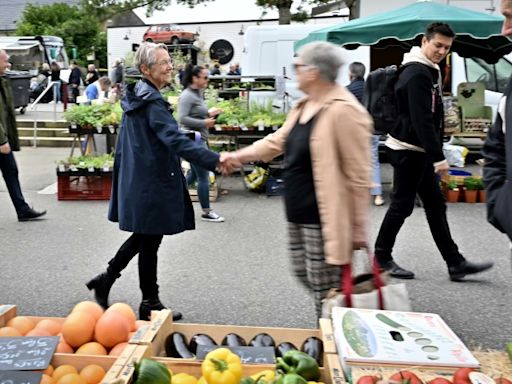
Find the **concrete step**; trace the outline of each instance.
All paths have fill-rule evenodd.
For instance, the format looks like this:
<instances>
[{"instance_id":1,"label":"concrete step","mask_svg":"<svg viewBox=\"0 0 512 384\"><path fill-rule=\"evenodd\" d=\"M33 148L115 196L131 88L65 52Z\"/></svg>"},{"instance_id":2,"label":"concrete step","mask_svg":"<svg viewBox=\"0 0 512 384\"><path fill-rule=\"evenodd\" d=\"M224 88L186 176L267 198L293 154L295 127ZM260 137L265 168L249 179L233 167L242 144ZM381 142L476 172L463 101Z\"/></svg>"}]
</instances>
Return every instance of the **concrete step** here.
<instances>
[{"instance_id":1,"label":"concrete step","mask_svg":"<svg viewBox=\"0 0 512 384\"><path fill-rule=\"evenodd\" d=\"M40 128L68 128L69 124L69 123L63 120L59 120L55 121L51 120L43 120L41 121L37 121L37 127ZM17 127L20 128L28 127L33 128L34 124L34 120L26 119L28 120L18 119L17 120Z\"/></svg>"},{"instance_id":2,"label":"concrete step","mask_svg":"<svg viewBox=\"0 0 512 384\"><path fill-rule=\"evenodd\" d=\"M67 128L43 128L37 127L37 137L74 137L74 135L70 134ZM34 131L33 127L18 127L18 132L20 136L33 136Z\"/></svg>"},{"instance_id":3,"label":"concrete step","mask_svg":"<svg viewBox=\"0 0 512 384\"><path fill-rule=\"evenodd\" d=\"M46 137L38 135L37 140L37 146L44 147L67 147L71 148L72 143L74 139L73 137ZM20 136L19 138L21 146L33 146L33 136ZM80 151L79 146L76 150Z\"/></svg>"}]
</instances>

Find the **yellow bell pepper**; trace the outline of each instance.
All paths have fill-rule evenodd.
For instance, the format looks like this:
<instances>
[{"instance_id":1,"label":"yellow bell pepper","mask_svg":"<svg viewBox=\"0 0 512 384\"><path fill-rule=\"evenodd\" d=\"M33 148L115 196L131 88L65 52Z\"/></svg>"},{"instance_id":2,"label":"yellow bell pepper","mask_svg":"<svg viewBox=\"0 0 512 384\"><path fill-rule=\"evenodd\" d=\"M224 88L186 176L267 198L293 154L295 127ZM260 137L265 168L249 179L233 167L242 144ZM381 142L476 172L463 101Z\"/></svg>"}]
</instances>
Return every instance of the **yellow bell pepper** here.
<instances>
[{"instance_id":1,"label":"yellow bell pepper","mask_svg":"<svg viewBox=\"0 0 512 384\"><path fill-rule=\"evenodd\" d=\"M206 380L203 376L201 376L198 381L197 384L208 384Z\"/></svg>"},{"instance_id":2,"label":"yellow bell pepper","mask_svg":"<svg viewBox=\"0 0 512 384\"><path fill-rule=\"evenodd\" d=\"M242 365L239 357L226 348L218 348L208 353L205 358L201 366L202 373L208 384L238 384L242 376Z\"/></svg>"},{"instance_id":3,"label":"yellow bell pepper","mask_svg":"<svg viewBox=\"0 0 512 384\"><path fill-rule=\"evenodd\" d=\"M273 370L264 370L250 376L254 381L257 381L258 379L262 379L266 381L267 383L269 382L275 378L275 371Z\"/></svg>"},{"instance_id":4,"label":"yellow bell pepper","mask_svg":"<svg viewBox=\"0 0 512 384\"><path fill-rule=\"evenodd\" d=\"M197 380L194 376L184 373L178 373L180 374L173 375L171 380L171 384L197 384Z\"/></svg>"}]
</instances>

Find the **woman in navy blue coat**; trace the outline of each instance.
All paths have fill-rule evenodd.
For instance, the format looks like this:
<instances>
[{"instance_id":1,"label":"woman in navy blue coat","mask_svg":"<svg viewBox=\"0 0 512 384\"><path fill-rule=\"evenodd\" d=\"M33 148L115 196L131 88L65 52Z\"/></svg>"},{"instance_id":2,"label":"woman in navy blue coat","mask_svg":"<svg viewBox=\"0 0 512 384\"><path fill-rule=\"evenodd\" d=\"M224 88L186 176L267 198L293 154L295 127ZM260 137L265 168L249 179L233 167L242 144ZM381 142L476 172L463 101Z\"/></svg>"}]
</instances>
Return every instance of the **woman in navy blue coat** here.
<instances>
[{"instance_id":1,"label":"woman in navy blue coat","mask_svg":"<svg viewBox=\"0 0 512 384\"><path fill-rule=\"evenodd\" d=\"M111 286L133 257L139 253L139 278L142 295L142 302L139 309L140 319L149 319L150 311L166 308L159 300L157 278L157 251L164 235L171 235L195 228L193 207L188 192L186 181L181 169L180 156L190 162L212 171L219 165L220 155L199 145L180 132L169 105L162 97L159 91L171 79L172 65L167 49L164 44L142 43L135 56L135 63L143 75L143 79L134 84L128 86L121 103L124 112L115 155L112 194L109 210L109 220L119 223L119 229L133 233L120 248L114 258L109 261L107 270L86 283L88 288L95 291L95 298L104 308L108 307L108 297ZM173 312L173 319L178 320L183 316L178 312Z\"/></svg>"}]
</instances>

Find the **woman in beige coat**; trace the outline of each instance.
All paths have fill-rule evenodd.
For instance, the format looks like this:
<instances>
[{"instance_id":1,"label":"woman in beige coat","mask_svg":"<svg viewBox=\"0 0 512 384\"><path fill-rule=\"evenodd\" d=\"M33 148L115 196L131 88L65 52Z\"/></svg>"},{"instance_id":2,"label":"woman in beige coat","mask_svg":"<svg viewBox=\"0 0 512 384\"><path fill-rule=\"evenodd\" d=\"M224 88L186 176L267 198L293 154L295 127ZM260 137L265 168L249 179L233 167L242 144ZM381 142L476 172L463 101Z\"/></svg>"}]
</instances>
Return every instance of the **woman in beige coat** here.
<instances>
[{"instance_id":1,"label":"woman in beige coat","mask_svg":"<svg viewBox=\"0 0 512 384\"><path fill-rule=\"evenodd\" d=\"M331 288L338 287L340 283L341 265L350 264L353 250L367 245L367 223L369 199L371 160L369 144L372 131L372 121L365 109L348 90L336 84L337 75L342 64L341 49L330 43L320 42L306 45L301 49L294 65L299 87L306 95L291 111L283 127L274 133L232 154L241 163L259 160L267 162L284 152L284 199L289 229L289 247L294 274L314 295L317 316L321 315L321 302Z\"/></svg>"}]
</instances>

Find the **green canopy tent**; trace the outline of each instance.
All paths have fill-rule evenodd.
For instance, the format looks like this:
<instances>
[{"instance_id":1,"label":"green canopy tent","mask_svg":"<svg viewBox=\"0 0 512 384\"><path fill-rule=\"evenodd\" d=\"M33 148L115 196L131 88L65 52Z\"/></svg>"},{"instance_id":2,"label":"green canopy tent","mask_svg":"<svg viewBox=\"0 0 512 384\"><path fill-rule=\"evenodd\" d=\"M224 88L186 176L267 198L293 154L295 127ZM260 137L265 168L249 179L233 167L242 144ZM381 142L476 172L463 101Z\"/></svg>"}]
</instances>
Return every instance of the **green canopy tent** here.
<instances>
[{"instance_id":1,"label":"green canopy tent","mask_svg":"<svg viewBox=\"0 0 512 384\"><path fill-rule=\"evenodd\" d=\"M347 49L354 49L362 45L372 46L376 48L385 48L391 46L399 46L406 51L415 45L419 45L422 36L427 25L433 22L442 22L447 23L453 28L457 35L452 47L453 51L464 57L473 57L480 58L489 63L496 63L502 56L512 52L512 41L508 38L501 35L503 17L473 11L430 1L418 1L410 5L383 13L350 21L342 24L317 30L311 33L305 38L295 43L295 50L310 42L317 41L326 41L342 46Z\"/></svg>"}]
</instances>

